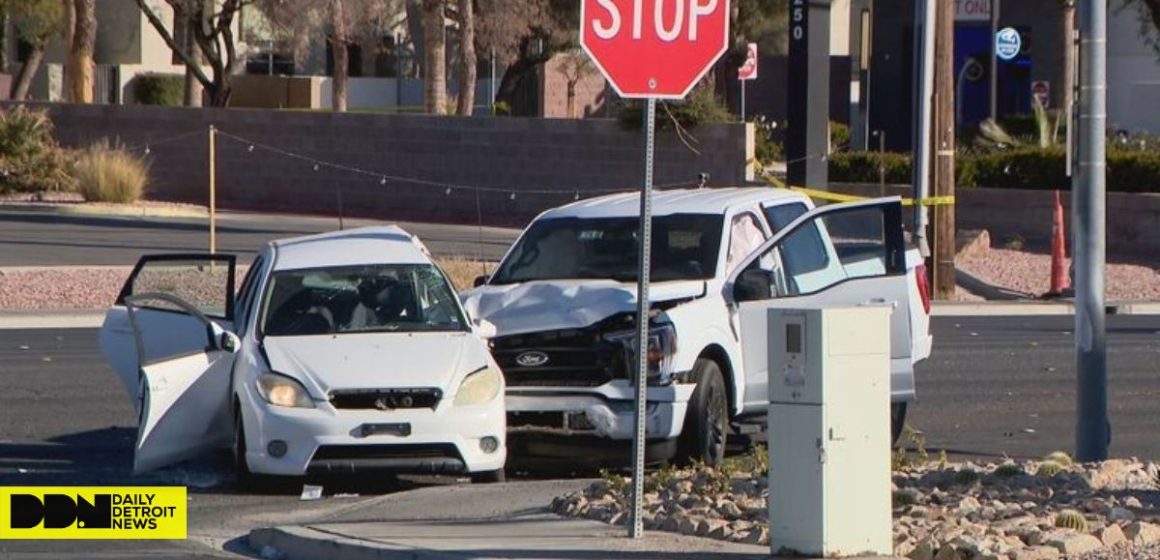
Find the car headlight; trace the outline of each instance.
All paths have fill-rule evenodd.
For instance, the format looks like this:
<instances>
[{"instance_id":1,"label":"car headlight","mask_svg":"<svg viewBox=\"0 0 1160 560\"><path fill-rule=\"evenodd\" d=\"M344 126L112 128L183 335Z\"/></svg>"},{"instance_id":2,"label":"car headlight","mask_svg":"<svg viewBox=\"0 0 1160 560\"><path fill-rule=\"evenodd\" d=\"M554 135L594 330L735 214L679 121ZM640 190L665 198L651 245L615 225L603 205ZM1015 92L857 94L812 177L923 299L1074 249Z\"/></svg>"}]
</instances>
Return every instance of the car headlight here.
<instances>
[{"instance_id":1,"label":"car headlight","mask_svg":"<svg viewBox=\"0 0 1160 560\"><path fill-rule=\"evenodd\" d=\"M499 370L493 367L487 366L467 376L458 388L454 402L455 405L475 405L489 402L497 396L502 386L502 375Z\"/></svg>"},{"instance_id":2,"label":"car headlight","mask_svg":"<svg viewBox=\"0 0 1160 560\"><path fill-rule=\"evenodd\" d=\"M670 323L661 323L650 327L648 336L647 361L648 368L646 376L648 383L652 385L666 385L672 381L673 373L673 360L677 347L677 336L674 326ZM614 333L605 336L606 340L618 342L622 345L627 369L627 375L631 376L636 367L637 361L637 332L634 330Z\"/></svg>"},{"instance_id":3,"label":"car headlight","mask_svg":"<svg viewBox=\"0 0 1160 560\"><path fill-rule=\"evenodd\" d=\"M314 408L315 406L306 389L299 381L284 375L271 372L262 374L258 379L257 385L260 395L269 403L276 406L304 408Z\"/></svg>"}]
</instances>

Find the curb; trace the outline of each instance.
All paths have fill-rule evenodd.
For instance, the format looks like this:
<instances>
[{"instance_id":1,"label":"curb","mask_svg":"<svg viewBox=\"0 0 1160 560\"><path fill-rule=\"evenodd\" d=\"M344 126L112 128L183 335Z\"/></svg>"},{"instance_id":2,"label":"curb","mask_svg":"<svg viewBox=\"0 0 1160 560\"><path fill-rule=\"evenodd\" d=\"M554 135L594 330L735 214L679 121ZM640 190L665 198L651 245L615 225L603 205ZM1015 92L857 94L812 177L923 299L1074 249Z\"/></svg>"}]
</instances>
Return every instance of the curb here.
<instances>
[{"instance_id":1,"label":"curb","mask_svg":"<svg viewBox=\"0 0 1160 560\"><path fill-rule=\"evenodd\" d=\"M321 558L332 560L393 560L397 559L418 560L462 560L468 558L477 558L481 556L441 552L432 550L402 546L396 546L347 537L306 527L284 526L252 530L247 537L247 542L251 549L264 557L276 557L288 560L315 560ZM272 555L262 554L267 546L276 550Z\"/></svg>"},{"instance_id":2,"label":"curb","mask_svg":"<svg viewBox=\"0 0 1160 560\"><path fill-rule=\"evenodd\" d=\"M109 205L91 206L81 203L54 204L50 203L0 203L0 212L29 212L59 215L107 217L164 218L207 218L208 210L204 208L196 209L181 207L152 207L148 206L134 207Z\"/></svg>"},{"instance_id":3,"label":"curb","mask_svg":"<svg viewBox=\"0 0 1160 560\"><path fill-rule=\"evenodd\" d=\"M103 325L106 310L74 310L52 311L0 311L0 330L53 329L86 328L98 328Z\"/></svg>"},{"instance_id":4,"label":"curb","mask_svg":"<svg viewBox=\"0 0 1160 560\"><path fill-rule=\"evenodd\" d=\"M1075 308L1073 300L1065 300L1053 302L1023 301L989 302L933 302L931 316L936 317L987 316L1048 316L1073 315ZM1105 307L1107 315L1160 315L1160 301L1142 301L1138 302L1110 302Z\"/></svg>"}]
</instances>

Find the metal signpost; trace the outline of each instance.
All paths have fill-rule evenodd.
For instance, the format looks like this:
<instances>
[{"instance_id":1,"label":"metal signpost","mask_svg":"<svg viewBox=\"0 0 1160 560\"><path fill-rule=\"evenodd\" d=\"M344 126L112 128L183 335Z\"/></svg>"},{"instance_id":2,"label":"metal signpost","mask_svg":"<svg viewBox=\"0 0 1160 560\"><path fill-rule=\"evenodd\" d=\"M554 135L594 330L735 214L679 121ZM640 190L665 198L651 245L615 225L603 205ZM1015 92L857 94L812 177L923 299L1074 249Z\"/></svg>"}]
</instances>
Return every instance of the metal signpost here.
<instances>
[{"instance_id":1,"label":"metal signpost","mask_svg":"<svg viewBox=\"0 0 1160 560\"><path fill-rule=\"evenodd\" d=\"M742 122L746 122L746 82L757 78L758 71L757 64L758 49L756 43L747 43L746 57L742 65L738 70L738 78L741 87L740 92L740 114Z\"/></svg>"},{"instance_id":2,"label":"metal signpost","mask_svg":"<svg viewBox=\"0 0 1160 560\"><path fill-rule=\"evenodd\" d=\"M633 539L642 536L643 482L644 477L647 356L650 305L648 296L651 240L651 214L656 106L657 99L683 99L727 49L729 20L729 0L581 0L580 43L593 62L621 97L645 99L644 120L645 135L644 181L641 189L637 302L637 367L635 383L635 424L633 444L633 508L628 533Z\"/></svg>"}]
</instances>

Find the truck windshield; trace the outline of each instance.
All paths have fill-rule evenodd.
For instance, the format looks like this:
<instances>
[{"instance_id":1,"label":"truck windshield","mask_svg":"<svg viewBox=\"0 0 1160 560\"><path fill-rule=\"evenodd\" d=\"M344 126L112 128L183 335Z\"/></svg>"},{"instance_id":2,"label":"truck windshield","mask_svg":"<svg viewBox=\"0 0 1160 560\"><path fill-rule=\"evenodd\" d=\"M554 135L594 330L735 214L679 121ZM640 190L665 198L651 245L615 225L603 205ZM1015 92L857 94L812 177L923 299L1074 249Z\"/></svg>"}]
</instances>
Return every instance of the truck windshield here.
<instances>
[{"instance_id":1,"label":"truck windshield","mask_svg":"<svg viewBox=\"0 0 1160 560\"><path fill-rule=\"evenodd\" d=\"M492 277L490 284L505 284L541 280L570 279L611 279L621 281L636 281L638 262L637 242L639 217L619 218L570 218L548 219L535 222L521 238ZM719 256L723 217L711 214L676 214L653 217L650 273L652 281L707 279L714 277Z\"/></svg>"}]
</instances>

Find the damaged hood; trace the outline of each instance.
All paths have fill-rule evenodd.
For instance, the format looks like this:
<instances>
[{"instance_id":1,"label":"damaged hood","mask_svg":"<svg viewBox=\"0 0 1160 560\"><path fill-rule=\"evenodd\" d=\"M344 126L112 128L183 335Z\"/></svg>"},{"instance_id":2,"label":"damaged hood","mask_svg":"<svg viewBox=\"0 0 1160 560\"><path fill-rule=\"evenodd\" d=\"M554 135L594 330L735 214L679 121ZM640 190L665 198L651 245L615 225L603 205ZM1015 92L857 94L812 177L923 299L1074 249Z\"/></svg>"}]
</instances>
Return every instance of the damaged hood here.
<instances>
[{"instance_id":1,"label":"damaged hood","mask_svg":"<svg viewBox=\"0 0 1160 560\"><path fill-rule=\"evenodd\" d=\"M605 280L562 280L558 281L540 281L517 284L478 287L463 294L464 306L472 317L489 321L495 325L499 336L539 331L587 327L614 314L636 311L636 284ZM705 282L700 280L688 280L649 284L649 298L653 304L674 300L701 297L705 292Z\"/></svg>"},{"instance_id":2,"label":"damaged hood","mask_svg":"<svg viewBox=\"0 0 1160 560\"><path fill-rule=\"evenodd\" d=\"M313 384L324 395L335 389L421 388L438 387L446 394L452 391L467 373L489 364L483 343L472 334L463 332L440 332L436 333L370 333L306 336L268 336L263 340L266 356L273 371L292 376L308 384Z\"/></svg>"}]
</instances>

